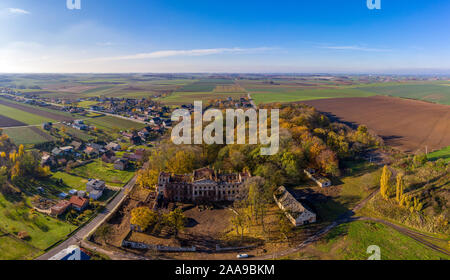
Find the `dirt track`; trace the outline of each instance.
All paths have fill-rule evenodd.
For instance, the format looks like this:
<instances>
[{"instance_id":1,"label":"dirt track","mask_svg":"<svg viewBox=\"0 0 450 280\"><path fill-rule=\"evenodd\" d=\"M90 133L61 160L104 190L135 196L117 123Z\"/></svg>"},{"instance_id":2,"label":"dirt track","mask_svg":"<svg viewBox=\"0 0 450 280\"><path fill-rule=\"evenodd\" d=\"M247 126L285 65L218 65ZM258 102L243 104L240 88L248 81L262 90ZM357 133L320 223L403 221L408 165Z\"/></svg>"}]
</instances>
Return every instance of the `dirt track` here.
<instances>
[{"instance_id":1,"label":"dirt track","mask_svg":"<svg viewBox=\"0 0 450 280\"><path fill-rule=\"evenodd\" d=\"M352 124L362 124L366 125L380 136L384 138L386 144L396 147L407 152L414 152L420 149L424 152L427 145L429 151L437 150L450 145L450 106L429 103L420 101L390 97L382 96L373 96L375 97L355 98L342 98L315 100L301 102L312 106L323 112L335 117L341 121Z\"/></svg>"},{"instance_id":2,"label":"dirt track","mask_svg":"<svg viewBox=\"0 0 450 280\"><path fill-rule=\"evenodd\" d=\"M15 103L9 102L5 100L0 99L0 104L3 105L13 108L17 109L30 113L41 116L51 119L59 121L69 121L74 119L57 113L48 112L43 110L41 110L37 107L35 108Z\"/></svg>"}]
</instances>

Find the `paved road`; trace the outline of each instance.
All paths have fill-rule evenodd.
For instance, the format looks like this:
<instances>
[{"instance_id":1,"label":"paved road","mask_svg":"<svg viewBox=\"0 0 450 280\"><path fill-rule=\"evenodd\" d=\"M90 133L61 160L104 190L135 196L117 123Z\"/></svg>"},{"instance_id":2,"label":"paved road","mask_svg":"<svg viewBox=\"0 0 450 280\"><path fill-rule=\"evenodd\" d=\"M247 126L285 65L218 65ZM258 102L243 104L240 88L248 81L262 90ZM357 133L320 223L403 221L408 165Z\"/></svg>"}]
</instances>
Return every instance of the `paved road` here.
<instances>
[{"instance_id":1,"label":"paved road","mask_svg":"<svg viewBox=\"0 0 450 280\"><path fill-rule=\"evenodd\" d=\"M105 220L109 213L114 212L115 208L119 206L126 196L128 191L134 187L136 180L136 176L127 183L127 184L106 207L104 211L100 213L86 225L81 228L75 233L70 237L49 251L42 255L37 258L37 260L47 260L62 250L72 245L79 245L81 241L85 238L101 224Z\"/></svg>"}]
</instances>

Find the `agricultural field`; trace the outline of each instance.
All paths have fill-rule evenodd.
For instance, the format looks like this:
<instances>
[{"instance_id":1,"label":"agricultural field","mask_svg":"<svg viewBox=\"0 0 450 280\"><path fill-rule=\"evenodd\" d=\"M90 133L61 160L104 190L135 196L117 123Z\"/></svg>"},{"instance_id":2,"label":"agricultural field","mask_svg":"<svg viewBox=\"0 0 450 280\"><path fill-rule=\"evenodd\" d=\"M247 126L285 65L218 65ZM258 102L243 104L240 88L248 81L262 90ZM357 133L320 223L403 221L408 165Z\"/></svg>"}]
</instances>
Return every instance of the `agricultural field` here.
<instances>
[{"instance_id":1,"label":"agricultural field","mask_svg":"<svg viewBox=\"0 0 450 280\"><path fill-rule=\"evenodd\" d=\"M83 166L72 169L71 173L77 176L87 179L92 178L99 179L105 181L107 185L118 187L122 187L134 176L135 172L134 170L128 170L122 171L114 169L114 165L102 162L101 159L97 159L93 162Z\"/></svg>"},{"instance_id":2,"label":"agricultural field","mask_svg":"<svg viewBox=\"0 0 450 280\"><path fill-rule=\"evenodd\" d=\"M285 90L278 92L275 90L271 90L266 92L262 91L250 92L252 97L256 104L267 103L275 103L279 102L283 103L300 101L321 99L336 98L364 97L372 96L376 94L357 89L325 88L320 89L309 89L289 90Z\"/></svg>"},{"instance_id":3,"label":"agricultural field","mask_svg":"<svg viewBox=\"0 0 450 280\"><path fill-rule=\"evenodd\" d=\"M140 123L124 119L118 118L111 116L101 116L103 117L98 117L85 120L85 122L91 125L107 131L122 130L129 130L133 128L139 129L145 127L145 124Z\"/></svg>"},{"instance_id":4,"label":"agricultural field","mask_svg":"<svg viewBox=\"0 0 450 280\"><path fill-rule=\"evenodd\" d=\"M8 117L1 115L0 116L0 128L13 127L21 126L25 126L28 125L24 123Z\"/></svg>"},{"instance_id":5,"label":"agricultural field","mask_svg":"<svg viewBox=\"0 0 450 280\"><path fill-rule=\"evenodd\" d=\"M443 259L448 260L448 256L435 251L419 243L413 239L400 233L395 230L380 223L368 221L358 221L350 223L342 224L332 230L321 240L315 243L298 253L289 257L291 259L350 260L367 260L370 254L367 254L367 248L371 245L376 245L381 248L381 260L438 260Z\"/></svg>"},{"instance_id":6,"label":"agricultural field","mask_svg":"<svg viewBox=\"0 0 450 280\"><path fill-rule=\"evenodd\" d=\"M442 81L432 82L420 83L416 82L404 83L373 84L361 86L357 86L353 88L372 93L378 95L385 95L422 100L431 102L436 103L450 105L450 84Z\"/></svg>"},{"instance_id":7,"label":"agricultural field","mask_svg":"<svg viewBox=\"0 0 450 280\"><path fill-rule=\"evenodd\" d=\"M32 144L39 144L49 142L55 140L52 136L48 134L38 127L28 126L29 127L6 128L4 129L4 133L8 135L14 144L18 145L23 144L25 145Z\"/></svg>"},{"instance_id":8,"label":"agricultural field","mask_svg":"<svg viewBox=\"0 0 450 280\"><path fill-rule=\"evenodd\" d=\"M203 79L186 85L182 87L182 88L177 91L182 92L211 92L219 85L230 85L234 83L234 81L230 79Z\"/></svg>"},{"instance_id":9,"label":"agricultural field","mask_svg":"<svg viewBox=\"0 0 450 280\"><path fill-rule=\"evenodd\" d=\"M38 125L46 122L53 121L53 119L41 116L17 109L9 106L10 105L5 105L0 102L0 116L8 116L8 118L11 118L19 122L29 125Z\"/></svg>"},{"instance_id":10,"label":"agricultural field","mask_svg":"<svg viewBox=\"0 0 450 280\"><path fill-rule=\"evenodd\" d=\"M399 98L378 96L363 98L340 98L309 101L301 102L310 105L327 114L332 118L342 121L351 125L365 125L385 140L386 144L400 149L406 152L415 152L419 150L424 152L427 146L429 151L441 149L450 145L450 111L448 106L420 101Z\"/></svg>"},{"instance_id":11,"label":"agricultural field","mask_svg":"<svg viewBox=\"0 0 450 280\"><path fill-rule=\"evenodd\" d=\"M445 162L449 163L450 161L450 146L447 147L442 149L428 154L427 157L429 160L434 161L439 159L443 159Z\"/></svg>"},{"instance_id":12,"label":"agricultural field","mask_svg":"<svg viewBox=\"0 0 450 280\"><path fill-rule=\"evenodd\" d=\"M201 101L205 103L210 100L219 99L224 99L228 97L231 97L235 99L242 97L246 97L247 95L246 93L238 92L218 93L214 92L175 92L168 96L168 97L156 99L163 103L169 105L193 104L194 101Z\"/></svg>"}]
</instances>

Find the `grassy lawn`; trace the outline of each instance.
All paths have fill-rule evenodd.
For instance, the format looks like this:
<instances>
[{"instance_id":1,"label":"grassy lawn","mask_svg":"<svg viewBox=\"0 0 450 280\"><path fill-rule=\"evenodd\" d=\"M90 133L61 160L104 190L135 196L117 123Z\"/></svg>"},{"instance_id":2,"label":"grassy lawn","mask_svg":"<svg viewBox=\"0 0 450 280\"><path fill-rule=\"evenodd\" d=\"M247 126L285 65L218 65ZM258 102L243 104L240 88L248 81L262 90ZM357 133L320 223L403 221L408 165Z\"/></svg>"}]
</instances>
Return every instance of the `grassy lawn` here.
<instances>
[{"instance_id":1,"label":"grassy lawn","mask_svg":"<svg viewBox=\"0 0 450 280\"><path fill-rule=\"evenodd\" d=\"M445 160L446 163L450 162L450 146L447 147L438 151L433 152L428 154L427 156L429 160L433 161L437 160L441 158Z\"/></svg>"},{"instance_id":2,"label":"grassy lawn","mask_svg":"<svg viewBox=\"0 0 450 280\"><path fill-rule=\"evenodd\" d=\"M24 123L26 124L33 125L41 124L46 122L53 121L52 119L47 118L37 115L33 114L20 110L10 107L2 105L0 105L0 115L8 116L8 117Z\"/></svg>"},{"instance_id":3,"label":"grassy lawn","mask_svg":"<svg viewBox=\"0 0 450 280\"><path fill-rule=\"evenodd\" d=\"M9 236L0 236L0 260L30 260L40 255L41 251L29 245L25 242L17 240Z\"/></svg>"},{"instance_id":4,"label":"grassy lawn","mask_svg":"<svg viewBox=\"0 0 450 280\"><path fill-rule=\"evenodd\" d=\"M367 249L370 245L375 245L380 246L381 260L429 260L450 259L446 255L436 252L421 244L409 237L401 234L395 230L382 224L369 221L358 221L345 224L341 224L329 232L323 239L309 247L306 250L289 257L295 259L306 259L304 258L323 259L354 260L366 260L371 255L366 253Z\"/></svg>"},{"instance_id":5,"label":"grassy lawn","mask_svg":"<svg viewBox=\"0 0 450 280\"><path fill-rule=\"evenodd\" d=\"M108 185L121 187L125 185L134 175L135 171L122 171L114 169L113 164L109 164L102 162L99 158L93 162L89 164L73 169L72 173L85 178L92 178L99 179L105 181Z\"/></svg>"},{"instance_id":6,"label":"grassy lawn","mask_svg":"<svg viewBox=\"0 0 450 280\"><path fill-rule=\"evenodd\" d=\"M43 135L36 132L35 129L39 129L40 128L23 127L19 127L17 128L5 128L4 131L11 139L16 145L25 144L23 145L30 144L38 144L47 142L52 138L49 134L47 138Z\"/></svg>"},{"instance_id":7,"label":"grassy lawn","mask_svg":"<svg viewBox=\"0 0 450 280\"><path fill-rule=\"evenodd\" d=\"M60 171L53 174L53 178L58 179L62 179L64 183L65 184L71 188L69 189L84 190L86 189L86 184L88 181L87 179L72 175L65 172Z\"/></svg>"},{"instance_id":8,"label":"grassy lawn","mask_svg":"<svg viewBox=\"0 0 450 280\"><path fill-rule=\"evenodd\" d=\"M34 215L30 215L30 208L26 206L23 202L14 202L9 200L2 194L0 194L0 226L3 230L12 234L15 234L22 231L26 231L30 237L28 244L41 250L44 250L60 240L75 229L75 226L39 213L35 213Z\"/></svg>"}]
</instances>

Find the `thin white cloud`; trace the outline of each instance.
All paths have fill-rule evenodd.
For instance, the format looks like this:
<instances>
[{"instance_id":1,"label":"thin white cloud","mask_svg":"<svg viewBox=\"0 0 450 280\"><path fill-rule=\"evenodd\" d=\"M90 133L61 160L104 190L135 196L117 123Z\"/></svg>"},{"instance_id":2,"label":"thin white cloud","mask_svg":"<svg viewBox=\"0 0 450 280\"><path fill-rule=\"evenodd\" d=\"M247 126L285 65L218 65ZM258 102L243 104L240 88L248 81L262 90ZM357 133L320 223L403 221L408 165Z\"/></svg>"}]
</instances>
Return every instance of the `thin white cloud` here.
<instances>
[{"instance_id":1,"label":"thin white cloud","mask_svg":"<svg viewBox=\"0 0 450 280\"><path fill-rule=\"evenodd\" d=\"M89 61L110 61L125 60L148 59L165 58L169 57L184 56L201 56L223 54L243 54L263 52L273 50L273 48L262 47L258 48L220 48L202 49L180 50L165 50L157 51L146 53L142 53L124 56L106 57L92 59Z\"/></svg>"},{"instance_id":2,"label":"thin white cloud","mask_svg":"<svg viewBox=\"0 0 450 280\"><path fill-rule=\"evenodd\" d=\"M10 14L19 15L26 15L30 14L30 12L23 9L17 8L8 8L7 10Z\"/></svg>"},{"instance_id":3,"label":"thin white cloud","mask_svg":"<svg viewBox=\"0 0 450 280\"><path fill-rule=\"evenodd\" d=\"M375 48L371 48L359 46L355 46L355 45L353 46L321 46L320 48L326 49L337 50L343 50L356 51L375 52L388 52L392 50L387 49Z\"/></svg>"}]
</instances>

